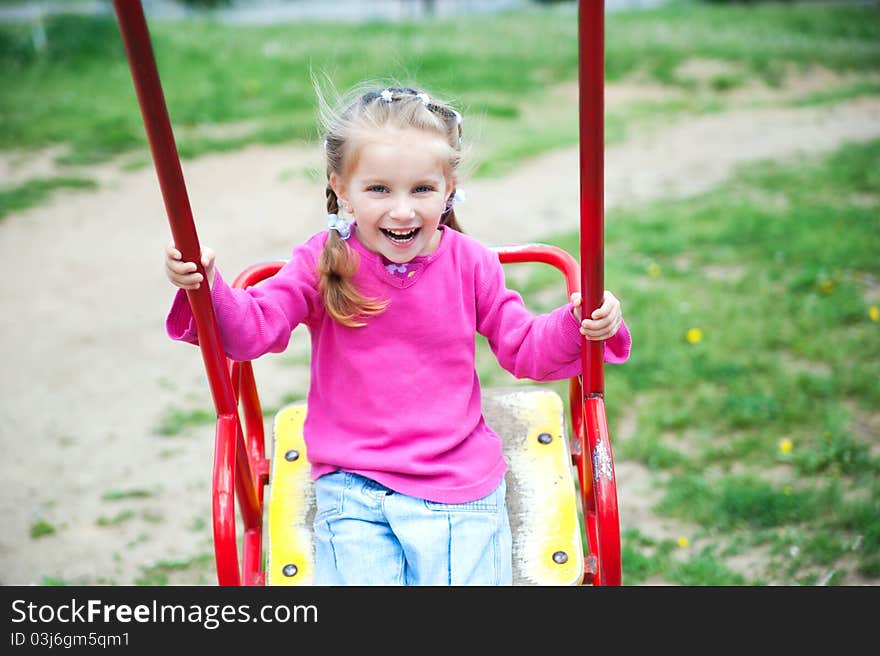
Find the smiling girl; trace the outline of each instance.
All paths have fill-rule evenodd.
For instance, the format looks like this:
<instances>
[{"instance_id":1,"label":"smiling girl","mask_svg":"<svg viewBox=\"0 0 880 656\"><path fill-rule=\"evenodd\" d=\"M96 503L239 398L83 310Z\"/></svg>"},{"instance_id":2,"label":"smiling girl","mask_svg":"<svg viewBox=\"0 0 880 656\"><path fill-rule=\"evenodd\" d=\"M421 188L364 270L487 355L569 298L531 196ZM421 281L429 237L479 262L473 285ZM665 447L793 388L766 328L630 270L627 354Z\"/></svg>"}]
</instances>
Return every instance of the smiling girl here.
<instances>
[{"instance_id":1,"label":"smiling girl","mask_svg":"<svg viewBox=\"0 0 880 656\"><path fill-rule=\"evenodd\" d=\"M414 88L382 88L365 93L325 115L328 228L295 248L290 259L274 277L246 290L231 289L214 265L214 253L204 248L202 255L224 349L233 360L249 360L286 349L292 329L303 322L311 334L311 376L304 435L316 491L316 583L322 585L495 585L511 583L511 538L505 499L505 463L499 438L483 419L475 356L475 334L485 335L501 366L519 378L561 380L580 374L582 339L605 340L605 361L619 363L629 358L630 340L618 300L609 291L591 317L581 320L579 295L550 313L535 315L527 310L519 294L507 288L497 254L461 232L453 209L461 147L461 115L448 105ZM165 324L171 338L197 344L198 338L186 295L179 291ZM166 250L167 277L181 290L197 288L203 280L194 263L184 262L172 243Z\"/></svg>"}]
</instances>

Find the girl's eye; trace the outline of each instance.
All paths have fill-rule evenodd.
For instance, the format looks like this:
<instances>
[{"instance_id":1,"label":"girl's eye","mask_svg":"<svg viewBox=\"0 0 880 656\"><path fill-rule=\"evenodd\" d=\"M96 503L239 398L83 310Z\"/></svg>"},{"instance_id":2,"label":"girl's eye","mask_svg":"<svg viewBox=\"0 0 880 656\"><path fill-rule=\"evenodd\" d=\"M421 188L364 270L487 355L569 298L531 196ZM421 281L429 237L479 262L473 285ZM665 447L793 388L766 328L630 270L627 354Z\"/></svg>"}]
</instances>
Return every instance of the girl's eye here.
<instances>
[{"instance_id":1,"label":"girl's eye","mask_svg":"<svg viewBox=\"0 0 880 656\"><path fill-rule=\"evenodd\" d=\"M417 187L414 190L415 193L423 193L435 191L433 187L429 185L422 185Z\"/></svg>"},{"instance_id":2,"label":"girl's eye","mask_svg":"<svg viewBox=\"0 0 880 656\"><path fill-rule=\"evenodd\" d=\"M377 185L379 184L375 185L370 185L367 189L367 191L372 192L382 193L386 191L387 191L387 187L383 185Z\"/></svg>"}]
</instances>

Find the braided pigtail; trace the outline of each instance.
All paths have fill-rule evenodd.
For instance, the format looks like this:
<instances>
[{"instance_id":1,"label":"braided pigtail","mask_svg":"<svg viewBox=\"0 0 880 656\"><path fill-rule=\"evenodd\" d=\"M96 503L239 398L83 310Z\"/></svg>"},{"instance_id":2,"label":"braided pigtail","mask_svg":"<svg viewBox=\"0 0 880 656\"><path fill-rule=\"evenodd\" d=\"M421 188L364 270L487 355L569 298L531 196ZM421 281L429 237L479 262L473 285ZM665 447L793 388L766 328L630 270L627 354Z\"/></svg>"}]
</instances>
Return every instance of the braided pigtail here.
<instances>
[{"instance_id":1,"label":"braided pigtail","mask_svg":"<svg viewBox=\"0 0 880 656\"><path fill-rule=\"evenodd\" d=\"M381 313L387 307L387 302L366 298L359 293L352 280L358 266L358 256L336 230L330 230L327 241L318 261L319 288L323 296L325 307L330 315L341 324L351 327L360 327L366 325L361 319ZM329 184L326 191L328 214L337 214L339 209L337 196Z\"/></svg>"}]
</instances>

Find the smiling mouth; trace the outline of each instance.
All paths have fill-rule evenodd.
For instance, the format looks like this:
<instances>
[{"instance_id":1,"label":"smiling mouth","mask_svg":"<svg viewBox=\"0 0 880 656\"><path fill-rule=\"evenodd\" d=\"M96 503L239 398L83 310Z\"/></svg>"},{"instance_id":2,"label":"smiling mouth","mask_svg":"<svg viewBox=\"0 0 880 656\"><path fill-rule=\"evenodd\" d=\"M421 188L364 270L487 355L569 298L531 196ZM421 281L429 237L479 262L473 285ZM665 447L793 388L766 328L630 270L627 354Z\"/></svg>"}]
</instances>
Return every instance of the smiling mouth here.
<instances>
[{"instance_id":1,"label":"smiling mouth","mask_svg":"<svg viewBox=\"0 0 880 656\"><path fill-rule=\"evenodd\" d=\"M380 231L389 238L397 242L404 243L412 240L422 228L417 228L419 227L406 230L395 230L380 228Z\"/></svg>"}]
</instances>

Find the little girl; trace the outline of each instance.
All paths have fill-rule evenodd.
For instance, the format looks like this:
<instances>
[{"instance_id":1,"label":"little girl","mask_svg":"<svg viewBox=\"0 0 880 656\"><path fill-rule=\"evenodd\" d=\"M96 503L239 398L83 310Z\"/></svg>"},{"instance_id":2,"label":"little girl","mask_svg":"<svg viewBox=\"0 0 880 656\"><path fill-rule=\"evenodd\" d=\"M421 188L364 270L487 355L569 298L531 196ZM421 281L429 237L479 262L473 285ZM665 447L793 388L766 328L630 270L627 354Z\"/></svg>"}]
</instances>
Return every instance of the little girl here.
<instances>
[{"instance_id":1,"label":"little girl","mask_svg":"<svg viewBox=\"0 0 880 656\"><path fill-rule=\"evenodd\" d=\"M214 265L214 253L205 248L202 257L224 348L229 358L243 361L286 349L293 328L304 322L311 334L311 379L304 435L316 490L316 585L495 585L512 583L511 538L505 501L502 442L482 418L480 388L475 366L475 332L484 335L501 365L517 377L545 381L579 375L582 339L605 340L605 361L619 363L629 357L630 339L617 298L606 290L602 306L581 322L579 294L551 313L535 316L526 309L519 294L506 288L499 256L460 231L453 208L461 146L461 115L448 105L413 88L386 88L365 93L335 111L325 111L328 228L294 249L291 258L275 276L247 290L231 289ZM194 321L185 293L179 290L167 319L167 333L174 339L197 343ZM194 263L181 261L181 253L170 243L166 255L167 275L181 290L197 288L203 280Z\"/></svg>"}]
</instances>

